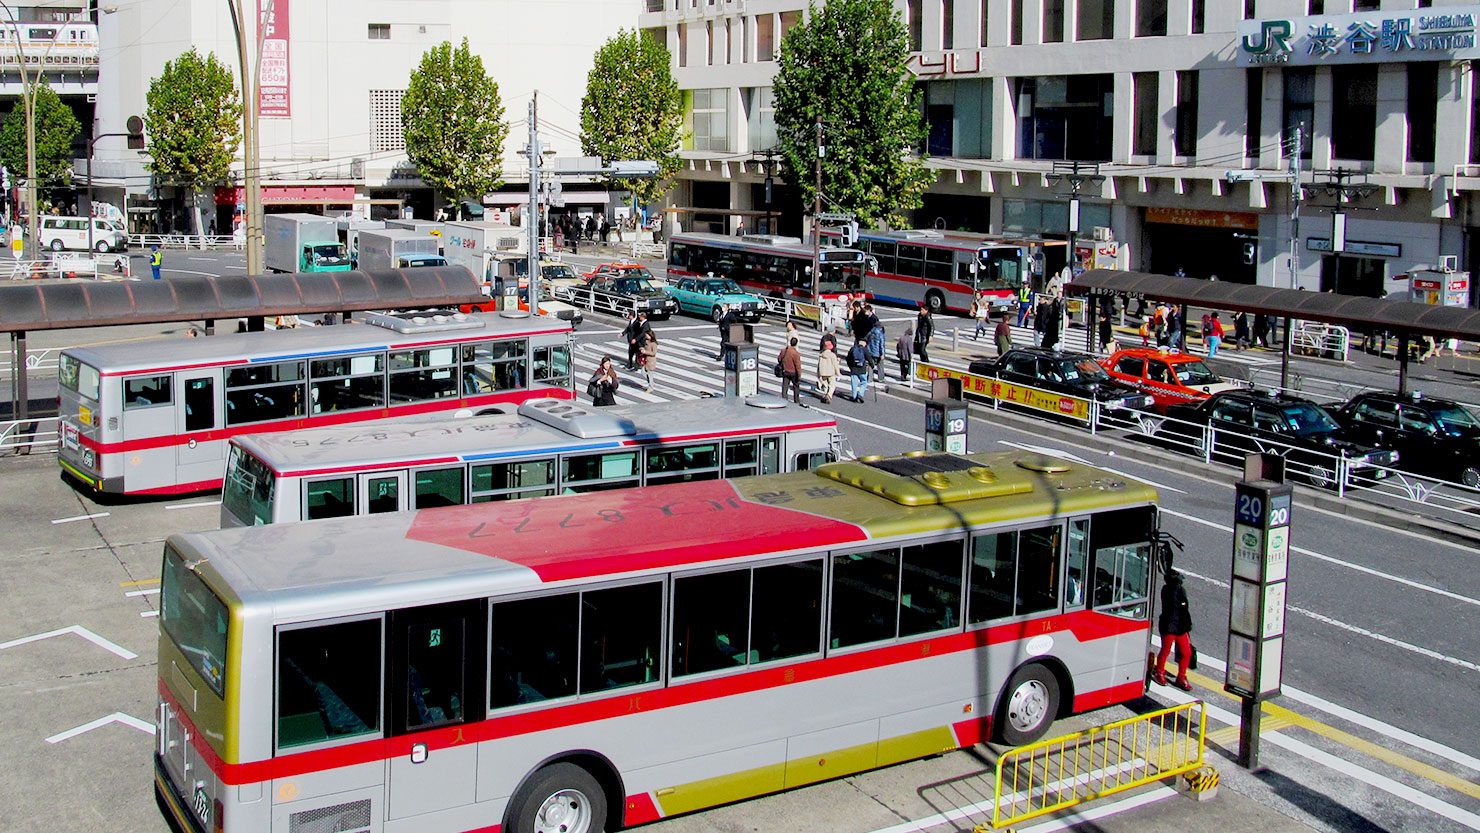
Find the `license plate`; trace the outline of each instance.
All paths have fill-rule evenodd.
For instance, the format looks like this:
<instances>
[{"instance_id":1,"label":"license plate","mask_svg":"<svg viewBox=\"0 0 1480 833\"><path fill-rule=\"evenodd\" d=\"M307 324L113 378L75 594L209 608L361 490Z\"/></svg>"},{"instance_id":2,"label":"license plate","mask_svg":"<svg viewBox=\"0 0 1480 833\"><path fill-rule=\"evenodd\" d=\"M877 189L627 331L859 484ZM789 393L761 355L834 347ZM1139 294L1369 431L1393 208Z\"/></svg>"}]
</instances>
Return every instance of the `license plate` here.
<instances>
[{"instance_id":1,"label":"license plate","mask_svg":"<svg viewBox=\"0 0 1480 833\"><path fill-rule=\"evenodd\" d=\"M62 435L63 447L72 450L76 450L79 446L79 429L73 425L64 423Z\"/></svg>"}]
</instances>

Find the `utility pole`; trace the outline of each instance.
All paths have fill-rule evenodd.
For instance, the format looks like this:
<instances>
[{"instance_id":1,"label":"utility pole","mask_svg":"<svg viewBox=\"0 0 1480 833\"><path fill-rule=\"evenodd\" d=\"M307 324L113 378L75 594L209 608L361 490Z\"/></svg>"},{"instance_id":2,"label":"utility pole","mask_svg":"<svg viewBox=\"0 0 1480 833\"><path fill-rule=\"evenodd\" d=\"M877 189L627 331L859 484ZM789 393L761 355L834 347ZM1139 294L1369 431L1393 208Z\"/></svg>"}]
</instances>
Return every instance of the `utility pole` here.
<instances>
[{"instance_id":1,"label":"utility pole","mask_svg":"<svg viewBox=\"0 0 1480 833\"><path fill-rule=\"evenodd\" d=\"M528 106L528 142L526 150L529 166L528 198L529 204L526 220L528 240L528 253L527 262L529 307L531 314L537 316L539 312L540 277L538 244L539 240L539 210L538 205L542 151L538 134L537 91L535 91Z\"/></svg>"},{"instance_id":2,"label":"utility pole","mask_svg":"<svg viewBox=\"0 0 1480 833\"><path fill-rule=\"evenodd\" d=\"M1080 191L1087 184L1100 185L1104 180L1104 176L1100 175L1098 163L1073 162L1054 162L1051 172L1047 179L1050 186L1062 183L1068 186L1070 196L1067 234L1069 251L1067 261L1072 281L1076 259L1075 250L1079 228Z\"/></svg>"},{"instance_id":3,"label":"utility pole","mask_svg":"<svg viewBox=\"0 0 1480 833\"><path fill-rule=\"evenodd\" d=\"M248 64L252 56L247 49L245 8L240 0L227 0L236 37L242 89L242 133L244 205L243 227L245 239L246 268L249 275L263 274L262 210L260 184L260 156L257 132L258 122L257 115L258 105L256 81L260 71L260 59L264 34L260 18L256 20L256 43L255 62Z\"/></svg>"},{"instance_id":4,"label":"utility pole","mask_svg":"<svg viewBox=\"0 0 1480 833\"><path fill-rule=\"evenodd\" d=\"M1346 249L1347 212L1345 208L1346 204L1370 195L1376 188L1367 182L1367 174L1342 167L1323 173L1327 180L1325 187L1326 193L1337 201L1332 214L1332 232L1330 242L1330 250L1334 258L1332 290L1341 295L1340 273L1341 257Z\"/></svg>"},{"instance_id":5,"label":"utility pole","mask_svg":"<svg viewBox=\"0 0 1480 833\"><path fill-rule=\"evenodd\" d=\"M820 215L822 208L822 162L825 151L823 140L823 119L818 114L815 125L816 145L815 176L815 185L812 224L813 249L811 283L812 302L820 305L819 291L820 269Z\"/></svg>"}]
</instances>

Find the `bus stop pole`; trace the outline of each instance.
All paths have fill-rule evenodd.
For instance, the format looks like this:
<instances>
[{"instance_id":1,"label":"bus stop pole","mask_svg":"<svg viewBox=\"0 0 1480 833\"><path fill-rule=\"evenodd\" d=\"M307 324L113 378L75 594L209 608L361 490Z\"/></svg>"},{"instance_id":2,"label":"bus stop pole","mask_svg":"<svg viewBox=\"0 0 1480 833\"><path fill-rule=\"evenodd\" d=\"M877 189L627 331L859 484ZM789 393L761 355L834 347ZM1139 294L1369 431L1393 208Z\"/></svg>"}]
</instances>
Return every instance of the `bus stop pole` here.
<instances>
[{"instance_id":1,"label":"bus stop pole","mask_svg":"<svg viewBox=\"0 0 1480 833\"><path fill-rule=\"evenodd\" d=\"M13 418L22 421L28 419L29 411L28 372L26 338L26 331L16 331L13 335L13 340L16 348L13 369L16 381L16 397L14 403Z\"/></svg>"},{"instance_id":2,"label":"bus stop pole","mask_svg":"<svg viewBox=\"0 0 1480 833\"><path fill-rule=\"evenodd\" d=\"M1407 395L1407 380L1409 353L1409 335L1407 331L1402 331L1399 336L1398 349L1399 372L1398 381L1398 393L1400 397Z\"/></svg>"}]
</instances>

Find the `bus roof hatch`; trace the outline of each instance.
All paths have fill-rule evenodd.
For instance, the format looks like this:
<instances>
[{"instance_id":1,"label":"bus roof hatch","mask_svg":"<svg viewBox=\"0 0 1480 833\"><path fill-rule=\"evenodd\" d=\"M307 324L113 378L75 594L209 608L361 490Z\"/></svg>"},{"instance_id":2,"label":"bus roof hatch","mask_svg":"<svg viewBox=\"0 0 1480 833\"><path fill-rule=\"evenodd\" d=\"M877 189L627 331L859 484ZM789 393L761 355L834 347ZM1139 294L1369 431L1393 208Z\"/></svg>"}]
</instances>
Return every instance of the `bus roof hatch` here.
<instances>
[{"instance_id":1,"label":"bus roof hatch","mask_svg":"<svg viewBox=\"0 0 1480 833\"><path fill-rule=\"evenodd\" d=\"M918 452L896 457L864 457L856 461L828 464L817 468L817 474L880 496L904 506L934 505L1033 492L1033 481L1014 472L996 470L984 461L977 461L951 454Z\"/></svg>"},{"instance_id":2,"label":"bus roof hatch","mask_svg":"<svg viewBox=\"0 0 1480 833\"><path fill-rule=\"evenodd\" d=\"M518 414L576 437L587 439L635 435L638 426L631 419L614 414L602 409L590 409L576 402L549 398L527 400L518 407Z\"/></svg>"}]
</instances>

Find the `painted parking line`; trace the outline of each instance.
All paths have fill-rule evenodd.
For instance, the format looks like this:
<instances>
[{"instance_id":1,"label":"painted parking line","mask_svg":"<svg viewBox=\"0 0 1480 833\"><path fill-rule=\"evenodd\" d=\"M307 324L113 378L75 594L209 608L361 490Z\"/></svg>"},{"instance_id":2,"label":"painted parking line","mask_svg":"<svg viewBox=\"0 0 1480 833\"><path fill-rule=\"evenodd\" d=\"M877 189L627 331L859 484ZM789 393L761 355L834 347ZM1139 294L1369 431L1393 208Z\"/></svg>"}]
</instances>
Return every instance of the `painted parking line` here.
<instances>
[{"instance_id":1,"label":"painted parking line","mask_svg":"<svg viewBox=\"0 0 1480 833\"><path fill-rule=\"evenodd\" d=\"M121 712L117 712L51 736L44 740L49 744L55 744L69 739L90 731L115 723L123 725L151 735L155 734L156 730L153 724Z\"/></svg>"},{"instance_id":2,"label":"painted parking line","mask_svg":"<svg viewBox=\"0 0 1480 833\"><path fill-rule=\"evenodd\" d=\"M16 639L0 644L0 651L10 648L55 637L69 634L78 636L126 660L136 659L138 655L101 636L82 626L76 625Z\"/></svg>"},{"instance_id":3,"label":"painted parking line","mask_svg":"<svg viewBox=\"0 0 1480 833\"><path fill-rule=\"evenodd\" d=\"M54 519L50 522L54 525L86 520L107 517L112 513L106 512L100 512L59 519Z\"/></svg>"},{"instance_id":4,"label":"painted parking line","mask_svg":"<svg viewBox=\"0 0 1480 833\"><path fill-rule=\"evenodd\" d=\"M141 618L153 618L159 616L159 611L155 610L148 610L142 612L139 614Z\"/></svg>"},{"instance_id":5,"label":"painted parking line","mask_svg":"<svg viewBox=\"0 0 1480 833\"><path fill-rule=\"evenodd\" d=\"M120 587L131 587L152 584L156 584L160 583L160 578L150 578L148 579L144 579L122 582L118 583Z\"/></svg>"},{"instance_id":6,"label":"painted parking line","mask_svg":"<svg viewBox=\"0 0 1480 833\"><path fill-rule=\"evenodd\" d=\"M191 503L167 505L163 508L167 510L174 510L190 508L202 507L219 506L222 502L220 499L212 501L206 501Z\"/></svg>"},{"instance_id":7,"label":"painted parking line","mask_svg":"<svg viewBox=\"0 0 1480 833\"><path fill-rule=\"evenodd\" d=\"M155 588L151 589L146 589L130 591L125 593L125 597L135 597L153 595L157 595L161 592L159 588Z\"/></svg>"}]
</instances>

